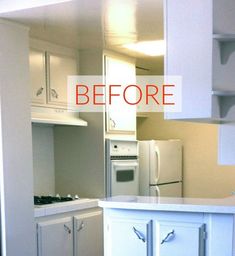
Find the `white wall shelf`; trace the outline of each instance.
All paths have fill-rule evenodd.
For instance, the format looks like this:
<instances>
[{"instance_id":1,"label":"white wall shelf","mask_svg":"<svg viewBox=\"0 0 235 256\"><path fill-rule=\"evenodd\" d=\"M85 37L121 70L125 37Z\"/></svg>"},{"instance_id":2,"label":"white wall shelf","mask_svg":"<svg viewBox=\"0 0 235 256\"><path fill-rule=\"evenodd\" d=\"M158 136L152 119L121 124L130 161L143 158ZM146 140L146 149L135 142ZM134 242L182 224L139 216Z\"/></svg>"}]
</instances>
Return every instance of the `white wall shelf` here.
<instances>
[{"instance_id":1,"label":"white wall shelf","mask_svg":"<svg viewBox=\"0 0 235 256\"><path fill-rule=\"evenodd\" d=\"M213 39L215 39L221 42L235 42L235 34L213 34Z\"/></svg>"},{"instance_id":2,"label":"white wall shelf","mask_svg":"<svg viewBox=\"0 0 235 256\"><path fill-rule=\"evenodd\" d=\"M222 97L235 97L235 91L229 91L217 90L213 90L212 93L212 95Z\"/></svg>"}]
</instances>

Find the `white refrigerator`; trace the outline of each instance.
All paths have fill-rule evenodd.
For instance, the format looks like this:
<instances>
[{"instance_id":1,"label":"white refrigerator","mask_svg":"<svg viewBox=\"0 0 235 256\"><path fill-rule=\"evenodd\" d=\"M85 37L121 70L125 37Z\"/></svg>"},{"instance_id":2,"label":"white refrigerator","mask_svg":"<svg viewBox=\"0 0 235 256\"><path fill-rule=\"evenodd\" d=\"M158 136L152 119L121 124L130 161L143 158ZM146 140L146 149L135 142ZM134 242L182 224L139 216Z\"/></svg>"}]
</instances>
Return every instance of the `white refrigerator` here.
<instances>
[{"instance_id":1,"label":"white refrigerator","mask_svg":"<svg viewBox=\"0 0 235 256\"><path fill-rule=\"evenodd\" d=\"M140 189L140 195L145 196L155 196L178 197L182 197L182 144L180 140L176 139L174 140L159 140L139 141L139 167Z\"/></svg>"}]
</instances>

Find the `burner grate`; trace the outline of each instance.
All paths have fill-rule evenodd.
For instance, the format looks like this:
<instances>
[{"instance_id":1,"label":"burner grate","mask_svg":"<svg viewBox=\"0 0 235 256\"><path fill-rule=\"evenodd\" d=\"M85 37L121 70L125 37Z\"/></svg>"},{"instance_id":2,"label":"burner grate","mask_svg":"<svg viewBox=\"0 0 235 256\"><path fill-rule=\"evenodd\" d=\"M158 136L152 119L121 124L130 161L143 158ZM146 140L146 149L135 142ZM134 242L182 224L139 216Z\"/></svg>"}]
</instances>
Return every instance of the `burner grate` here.
<instances>
[{"instance_id":1,"label":"burner grate","mask_svg":"<svg viewBox=\"0 0 235 256\"><path fill-rule=\"evenodd\" d=\"M61 202L73 201L74 200L73 198L69 196L65 197L61 197L47 196L34 196L34 205L40 205L51 204Z\"/></svg>"}]
</instances>

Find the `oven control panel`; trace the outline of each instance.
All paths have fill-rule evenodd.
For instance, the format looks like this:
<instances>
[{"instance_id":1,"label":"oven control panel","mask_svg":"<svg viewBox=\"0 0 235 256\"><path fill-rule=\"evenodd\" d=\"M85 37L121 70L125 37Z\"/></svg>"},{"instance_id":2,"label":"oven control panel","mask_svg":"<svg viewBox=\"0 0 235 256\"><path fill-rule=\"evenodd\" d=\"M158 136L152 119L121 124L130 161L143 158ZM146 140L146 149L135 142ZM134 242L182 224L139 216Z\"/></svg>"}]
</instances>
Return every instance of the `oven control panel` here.
<instances>
[{"instance_id":1,"label":"oven control panel","mask_svg":"<svg viewBox=\"0 0 235 256\"><path fill-rule=\"evenodd\" d=\"M138 141L134 140L113 140L107 140L107 145L110 157L111 156L138 156Z\"/></svg>"}]
</instances>

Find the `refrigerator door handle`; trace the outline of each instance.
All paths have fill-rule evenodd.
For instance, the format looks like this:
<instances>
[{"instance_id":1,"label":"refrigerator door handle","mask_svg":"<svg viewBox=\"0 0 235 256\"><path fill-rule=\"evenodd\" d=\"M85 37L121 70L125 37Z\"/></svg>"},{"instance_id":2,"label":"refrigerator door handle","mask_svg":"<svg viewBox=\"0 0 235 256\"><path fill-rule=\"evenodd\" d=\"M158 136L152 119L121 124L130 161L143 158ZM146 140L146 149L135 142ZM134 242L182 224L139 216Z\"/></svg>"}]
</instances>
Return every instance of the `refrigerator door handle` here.
<instances>
[{"instance_id":1,"label":"refrigerator door handle","mask_svg":"<svg viewBox=\"0 0 235 256\"><path fill-rule=\"evenodd\" d=\"M160 166L161 168L160 161L160 152L158 147L156 147L155 150L156 155L157 167L156 179L156 183L158 183L160 176L161 169Z\"/></svg>"},{"instance_id":2,"label":"refrigerator door handle","mask_svg":"<svg viewBox=\"0 0 235 256\"><path fill-rule=\"evenodd\" d=\"M160 196L160 190L158 186L159 185L150 185L150 188L151 186L154 190L154 193L156 193L151 196L161 197Z\"/></svg>"},{"instance_id":3,"label":"refrigerator door handle","mask_svg":"<svg viewBox=\"0 0 235 256\"><path fill-rule=\"evenodd\" d=\"M156 188L156 196L158 197L162 196L160 194L160 190L158 186L154 187Z\"/></svg>"}]
</instances>

